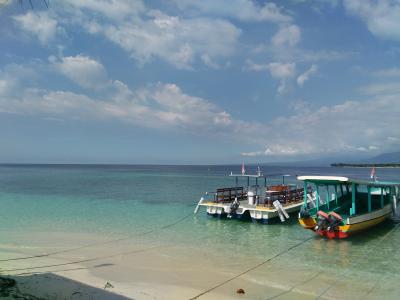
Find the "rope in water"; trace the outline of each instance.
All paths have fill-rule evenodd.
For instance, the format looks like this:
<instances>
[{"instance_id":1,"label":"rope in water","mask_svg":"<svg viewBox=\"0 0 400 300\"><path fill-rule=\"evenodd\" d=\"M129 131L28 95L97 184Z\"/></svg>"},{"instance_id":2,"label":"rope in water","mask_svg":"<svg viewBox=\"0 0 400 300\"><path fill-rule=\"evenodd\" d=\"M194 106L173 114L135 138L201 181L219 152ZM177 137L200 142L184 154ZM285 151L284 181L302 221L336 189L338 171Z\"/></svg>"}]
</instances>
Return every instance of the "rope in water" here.
<instances>
[{"instance_id":1,"label":"rope in water","mask_svg":"<svg viewBox=\"0 0 400 300\"><path fill-rule=\"evenodd\" d=\"M130 254L138 253L163 247L164 246L155 246L147 248L146 248L119 253L114 254L105 256L101 256L97 257L84 259L71 262L54 264L37 266L33 267L16 268L16 269L1 270L1 272L11 272L20 271L33 270L46 268L63 266L77 264L81 263L94 261L102 259L106 259Z\"/></svg>"},{"instance_id":2,"label":"rope in water","mask_svg":"<svg viewBox=\"0 0 400 300\"><path fill-rule=\"evenodd\" d=\"M311 281L316 278L322 273L324 273L321 271L319 271L307 279L295 285L294 285L290 288L289 289L282 292L271 297L264 299L265 300L270 300L278 298L293 291L296 287L303 285Z\"/></svg>"},{"instance_id":3,"label":"rope in water","mask_svg":"<svg viewBox=\"0 0 400 300\"><path fill-rule=\"evenodd\" d=\"M71 262L62 263L45 265L30 267L19 268L4 270L0 270L2 272L11 272L31 270L41 269L46 268L64 266L77 264L86 262L90 262L98 260L105 259L137 253L143 252L160 248L168 246L165 245L156 246L140 249L118 253L110 255L84 259ZM148 232L148 233L172 227L184 221L190 217L194 213L191 213L173 222L165 225L157 229ZM84 248L84 246L72 249L69 249L70 251ZM91 245L86 245L86 247L93 246ZM113 241L106 241L109 243ZM117 240L122 240L122 238L121 238ZM98 245L102 243L97 243ZM42 255L42 257L47 255ZM127 239L129 238L124 238Z\"/></svg>"},{"instance_id":4,"label":"rope in water","mask_svg":"<svg viewBox=\"0 0 400 300\"><path fill-rule=\"evenodd\" d=\"M315 299L319 299L324 295L339 282L342 278L344 276L349 272L350 268L340 274L336 280L332 283L318 295ZM399 228L400 223L397 223L394 227L378 240L378 246L379 248L381 246L381 242L383 242L389 236L397 229ZM368 252L364 253L364 257L368 255L371 251L377 247L377 246L376 246L371 249L370 247L368 250ZM364 247L369 246L369 244L365 244ZM370 291L370 290L366 293L368 294Z\"/></svg>"},{"instance_id":5,"label":"rope in water","mask_svg":"<svg viewBox=\"0 0 400 300\"><path fill-rule=\"evenodd\" d=\"M53 252L34 255L14 258L0 259L0 262L23 260L33 259L47 257L51 256L70 252L79 250L96 246L119 242L121 241L128 240L134 237L147 235L162 230L172 227L182 222L194 214L191 212L178 220L160 227L158 228L143 232L116 239L88 244L81 246Z\"/></svg>"},{"instance_id":6,"label":"rope in water","mask_svg":"<svg viewBox=\"0 0 400 300\"><path fill-rule=\"evenodd\" d=\"M271 257L252 267L216 285L206 290L191 298L189 299L192 300L197 299L206 294L230 282L262 266L280 256L291 251L292 250L298 247L312 239L314 239L314 236L312 236L280 252Z\"/></svg>"}]
</instances>

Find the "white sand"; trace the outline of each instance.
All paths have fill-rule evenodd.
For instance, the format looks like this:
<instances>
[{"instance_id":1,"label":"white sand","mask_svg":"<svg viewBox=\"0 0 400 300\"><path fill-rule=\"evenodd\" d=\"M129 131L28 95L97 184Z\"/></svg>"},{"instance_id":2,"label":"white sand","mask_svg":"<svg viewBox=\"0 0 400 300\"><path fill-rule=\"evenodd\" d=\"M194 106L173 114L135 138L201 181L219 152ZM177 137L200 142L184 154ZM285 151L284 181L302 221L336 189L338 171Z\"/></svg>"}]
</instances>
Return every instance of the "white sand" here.
<instances>
[{"instance_id":1,"label":"white sand","mask_svg":"<svg viewBox=\"0 0 400 300\"><path fill-rule=\"evenodd\" d=\"M213 253L206 253L189 245L184 247L145 241L129 240L84 248L47 257L16 261L0 262L2 274L15 275L20 291L48 299L127 299L189 299L214 286L229 279L260 262L250 256L245 259L236 260ZM373 287L377 282L352 281L349 285L346 277L340 278L330 275L329 268L320 272L313 271L303 268L289 270L277 259L218 288L198 299L314 299L318 296L329 299L353 299L357 298L376 299L385 291L385 299L396 299L396 289L391 290L384 286ZM56 251L87 244L108 241L103 237L91 235L61 233L45 233L32 236L15 236L15 241L25 241L0 245L0 259L9 258ZM64 265L24 270L14 270L59 264ZM245 289L245 294L236 294L238 288ZM96 260L71 263L97 257ZM106 282L112 285L105 289ZM289 255L297 255L294 250Z\"/></svg>"}]
</instances>

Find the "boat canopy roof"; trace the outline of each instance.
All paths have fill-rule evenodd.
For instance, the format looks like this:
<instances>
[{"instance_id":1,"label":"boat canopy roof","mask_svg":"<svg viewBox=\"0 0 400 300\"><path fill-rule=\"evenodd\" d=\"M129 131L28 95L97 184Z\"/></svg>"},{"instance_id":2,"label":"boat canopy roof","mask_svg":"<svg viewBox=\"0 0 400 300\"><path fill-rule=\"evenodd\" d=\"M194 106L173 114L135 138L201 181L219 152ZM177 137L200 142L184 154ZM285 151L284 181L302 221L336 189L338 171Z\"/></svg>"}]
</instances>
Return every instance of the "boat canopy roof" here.
<instances>
[{"instance_id":1,"label":"boat canopy roof","mask_svg":"<svg viewBox=\"0 0 400 300\"><path fill-rule=\"evenodd\" d=\"M391 187L400 186L400 182L379 181L377 181L359 180L351 180L351 184L352 183L363 185L366 185L376 187Z\"/></svg>"},{"instance_id":2,"label":"boat canopy roof","mask_svg":"<svg viewBox=\"0 0 400 300\"><path fill-rule=\"evenodd\" d=\"M373 181L354 179L350 179L346 177L336 176L298 176L297 179L301 181L305 181L310 182L315 184L328 185L352 184L366 185L368 186L379 187L389 187L400 186L400 182Z\"/></svg>"},{"instance_id":3,"label":"boat canopy roof","mask_svg":"<svg viewBox=\"0 0 400 300\"><path fill-rule=\"evenodd\" d=\"M340 184L346 182L350 181L349 180L347 177L333 176L298 176L297 179L301 181L305 181L312 182L318 184Z\"/></svg>"}]
</instances>

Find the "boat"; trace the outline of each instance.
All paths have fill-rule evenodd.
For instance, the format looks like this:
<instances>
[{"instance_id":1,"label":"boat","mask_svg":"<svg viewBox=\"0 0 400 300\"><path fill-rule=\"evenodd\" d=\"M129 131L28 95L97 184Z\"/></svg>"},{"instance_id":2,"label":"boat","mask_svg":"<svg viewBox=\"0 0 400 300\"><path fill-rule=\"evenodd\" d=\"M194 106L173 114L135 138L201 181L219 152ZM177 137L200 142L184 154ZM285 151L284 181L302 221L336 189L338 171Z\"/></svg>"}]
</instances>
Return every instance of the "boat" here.
<instances>
[{"instance_id":1,"label":"boat","mask_svg":"<svg viewBox=\"0 0 400 300\"><path fill-rule=\"evenodd\" d=\"M371 180L372 181L354 179L338 176L300 176L296 179L303 181L305 191L311 186L314 190L311 195L304 193L303 198L303 206L299 213L298 219L301 226L306 229L311 230L320 235L330 239L337 238L346 238L359 232L367 230L389 218L396 209L399 193L400 182L387 182Z\"/></svg>"},{"instance_id":2,"label":"boat","mask_svg":"<svg viewBox=\"0 0 400 300\"><path fill-rule=\"evenodd\" d=\"M285 184L284 180L288 175L282 175L282 184L274 185L267 185L267 176L263 175L258 171L256 175L244 174L235 174L231 173L229 176L235 178L235 186L220 188L213 192L207 192L200 200L195 210L195 214L202 207L206 207L208 215L219 218L232 218L244 220L251 219L252 221L266 224L277 221L283 222L290 217L290 214L297 215L303 203L303 188L292 184ZM239 186L239 180L244 181L248 184L244 186ZM310 189L307 193L311 193Z\"/></svg>"}]
</instances>

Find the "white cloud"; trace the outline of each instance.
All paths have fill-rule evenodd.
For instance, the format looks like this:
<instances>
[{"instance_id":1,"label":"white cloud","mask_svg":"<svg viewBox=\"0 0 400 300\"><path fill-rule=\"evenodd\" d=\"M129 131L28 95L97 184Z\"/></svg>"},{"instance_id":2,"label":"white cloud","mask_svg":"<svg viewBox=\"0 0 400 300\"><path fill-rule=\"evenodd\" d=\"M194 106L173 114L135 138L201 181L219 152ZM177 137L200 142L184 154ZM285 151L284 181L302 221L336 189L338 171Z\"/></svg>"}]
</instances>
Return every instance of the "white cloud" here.
<instances>
[{"instance_id":1,"label":"white cloud","mask_svg":"<svg viewBox=\"0 0 400 300\"><path fill-rule=\"evenodd\" d=\"M105 16L111 19L120 20L124 19L130 15L136 15L145 11L145 6L142 0L87 0L83 1L77 0L64 0L64 2L76 8L78 8L84 11L93 12L97 14Z\"/></svg>"},{"instance_id":2,"label":"white cloud","mask_svg":"<svg viewBox=\"0 0 400 300\"><path fill-rule=\"evenodd\" d=\"M278 145L270 145L272 146L268 146L265 150L261 151L249 152L244 152L240 154L243 156L253 157L264 156L292 156L299 155L307 153L304 148L293 148L292 146Z\"/></svg>"},{"instance_id":3,"label":"white cloud","mask_svg":"<svg viewBox=\"0 0 400 300\"><path fill-rule=\"evenodd\" d=\"M279 63L275 62L268 65L270 73L273 78L281 80L277 90L278 94L282 94L286 92L287 90L287 80L295 75L295 63Z\"/></svg>"},{"instance_id":4,"label":"white cloud","mask_svg":"<svg viewBox=\"0 0 400 300\"><path fill-rule=\"evenodd\" d=\"M195 63L202 63L212 68L218 68L238 49L238 41L242 31L229 21L225 19L201 15L197 17L181 15L183 16L170 15L163 12L146 7L142 0L110 0L88 1L66 0L52 10L50 15L49 11L32 12L14 17L16 23L24 30L34 35L44 44L48 42L55 37L57 33L61 33L72 27L76 26L91 34L101 35L124 50L142 65L158 58L180 69L191 69ZM273 4L268 4L257 10L258 14L278 18L280 9Z\"/></svg>"},{"instance_id":5,"label":"white cloud","mask_svg":"<svg viewBox=\"0 0 400 300\"><path fill-rule=\"evenodd\" d=\"M0 0L0 9L2 6L6 6L10 4L12 2L9 0Z\"/></svg>"},{"instance_id":6,"label":"white cloud","mask_svg":"<svg viewBox=\"0 0 400 300\"><path fill-rule=\"evenodd\" d=\"M272 77L278 79L286 79L294 76L295 74L295 63L282 63L275 62L268 64L268 67Z\"/></svg>"},{"instance_id":7,"label":"white cloud","mask_svg":"<svg viewBox=\"0 0 400 300\"><path fill-rule=\"evenodd\" d=\"M10 91L12 89L13 83L8 80L4 79L0 79L0 95L7 95Z\"/></svg>"},{"instance_id":8,"label":"white cloud","mask_svg":"<svg viewBox=\"0 0 400 300\"><path fill-rule=\"evenodd\" d=\"M25 31L36 36L42 44L46 44L56 36L57 31L61 30L56 19L51 17L49 13L44 11L38 12L30 11L23 15L18 15L13 17L16 23Z\"/></svg>"},{"instance_id":9,"label":"white cloud","mask_svg":"<svg viewBox=\"0 0 400 300\"><path fill-rule=\"evenodd\" d=\"M251 49L251 52L257 54L261 54L265 53L270 55L276 59L274 60L286 60L300 62L309 62L326 61L330 61L345 60L358 55L359 53L352 51L346 51L324 50L325 49L317 50L310 50L302 49L298 47L276 47L268 43L269 44L262 43L264 44L259 44Z\"/></svg>"},{"instance_id":10,"label":"white cloud","mask_svg":"<svg viewBox=\"0 0 400 300\"><path fill-rule=\"evenodd\" d=\"M217 136L222 135L228 139L245 140L253 135L252 133L261 130L256 123L233 120L230 114L208 100L186 94L175 84L166 84L160 83L135 90L131 90L125 83L105 77L106 83L102 91L91 96L87 94L60 90L39 89L30 84L20 84L21 81L32 77L31 70L17 65L9 65L0 70L0 112L17 114L36 115L46 118L66 119L79 118L95 120L112 119L134 124L137 126L155 128L159 130L182 130L196 135ZM49 65L33 66L37 70L46 70L46 76L51 76L51 72L61 72L75 81L89 87L96 87L97 80L92 79L99 72L107 73L99 62L82 55L58 58L49 58Z\"/></svg>"},{"instance_id":11,"label":"white cloud","mask_svg":"<svg viewBox=\"0 0 400 300\"><path fill-rule=\"evenodd\" d=\"M201 59L205 65L211 68L216 69L220 69L221 67L220 65L213 61L213 59L207 54L203 54L202 56L201 54Z\"/></svg>"},{"instance_id":12,"label":"white cloud","mask_svg":"<svg viewBox=\"0 0 400 300\"><path fill-rule=\"evenodd\" d=\"M241 30L227 20L201 15L197 17L181 15L171 15L158 10L147 8L141 0L130 1L126 0L120 1L113 0L87 1L67 0L63 5L59 13L61 21L65 27L73 25L79 26L89 33L103 36L126 51L129 55L141 64L147 63L155 59L160 59L180 69L190 69L197 63L202 63L212 68L218 68L222 61L226 59L236 51Z\"/></svg>"},{"instance_id":13,"label":"white cloud","mask_svg":"<svg viewBox=\"0 0 400 300\"><path fill-rule=\"evenodd\" d=\"M299 61L309 62L324 61L332 61L343 60L348 59L359 54L356 52L346 51L324 50L311 51L309 50L300 50L296 53L296 57L297 55Z\"/></svg>"},{"instance_id":14,"label":"white cloud","mask_svg":"<svg viewBox=\"0 0 400 300\"><path fill-rule=\"evenodd\" d=\"M267 64L258 64L253 62L252 60L248 59L245 62L244 70L255 71L259 72L260 71L268 71L269 69L269 65Z\"/></svg>"},{"instance_id":15,"label":"white cloud","mask_svg":"<svg viewBox=\"0 0 400 300\"><path fill-rule=\"evenodd\" d=\"M127 51L130 55L141 63L145 63L155 58L161 59L181 69L189 69L197 61L202 61L208 65L216 64L216 60L227 57L234 53L241 31L228 21L213 19L198 18L196 19L184 19L177 17L167 15L158 11L153 11L146 20L136 20L134 24L130 22L123 22L118 25L110 25L98 24L94 27L91 22L91 30L95 28L97 33L102 34L107 38Z\"/></svg>"},{"instance_id":16,"label":"white cloud","mask_svg":"<svg viewBox=\"0 0 400 300\"><path fill-rule=\"evenodd\" d=\"M276 118L265 122L254 122L232 117L230 113L206 99L190 95L184 92L175 84L165 84L161 83L133 91L123 82L113 81L106 92L96 97L65 91L38 89L19 85L13 86L8 83L18 82L18 75L24 71L14 66L0 72L0 112L33 115L48 118L64 119L69 118L82 118L86 120L116 120L140 126L163 130L177 130L201 136L216 136L236 141L243 145L253 145L257 151L243 153L243 155L252 156L286 157L313 156L321 154L336 154L344 151L356 153L360 152L371 153L378 151L390 150L390 146L398 146L400 131L398 117L400 113L400 91L392 94L382 94L363 101L347 101L341 104L316 108L308 104L306 109L295 109L293 114ZM275 70L276 78L286 78L292 72Z\"/></svg>"},{"instance_id":17,"label":"white cloud","mask_svg":"<svg viewBox=\"0 0 400 300\"><path fill-rule=\"evenodd\" d=\"M54 63L57 69L63 74L67 77L81 86L87 88L100 89L106 87L109 82L105 69L101 63L86 56L80 55L74 56L62 57L60 61Z\"/></svg>"},{"instance_id":18,"label":"white cloud","mask_svg":"<svg viewBox=\"0 0 400 300\"><path fill-rule=\"evenodd\" d=\"M299 76L298 75L297 82L300 87L302 87L307 80L309 80L310 76L314 74L318 71L318 68L314 63L311 67Z\"/></svg>"},{"instance_id":19,"label":"white cloud","mask_svg":"<svg viewBox=\"0 0 400 300\"><path fill-rule=\"evenodd\" d=\"M292 18L288 14L284 14L281 8L274 3L268 2L263 5L258 5L255 1L249 0L224 0L220 1L210 0L195 1L175 0L174 1L180 9L187 11L188 9L192 13L198 13L224 17L235 18L244 21L254 22L267 21L277 23L291 22Z\"/></svg>"},{"instance_id":20,"label":"white cloud","mask_svg":"<svg viewBox=\"0 0 400 300\"><path fill-rule=\"evenodd\" d=\"M384 83L376 83L364 86L358 89L363 94L373 96L377 95L394 94L400 93L400 84L397 82L388 82Z\"/></svg>"},{"instance_id":21,"label":"white cloud","mask_svg":"<svg viewBox=\"0 0 400 300\"><path fill-rule=\"evenodd\" d=\"M1 73L0 80L0 112L5 113L36 115L53 118L80 118L96 120L111 119L123 121L144 127L155 128L162 130L175 129L201 135L224 135L229 136L233 129L238 131L238 138L242 139L244 135L248 135L248 131L253 131L253 124L240 121L233 122L230 114L205 99L187 95L175 84L159 84L134 91L120 81L114 81L108 92L106 97L93 98L86 95L65 91L50 91L42 89L28 88L19 91L6 87L9 83Z\"/></svg>"},{"instance_id":22,"label":"white cloud","mask_svg":"<svg viewBox=\"0 0 400 300\"><path fill-rule=\"evenodd\" d=\"M277 33L273 36L271 40L272 44L276 47L288 47L286 46L292 47L296 45L300 41L301 37L301 33L300 28L296 25L287 25L280 28Z\"/></svg>"},{"instance_id":23,"label":"white cloud","mask_svg":"<svg viewBox=\"0 0 400 300\"><path fill-rule=\"evenodd\" d=\"M400 111L400 93L397 94L378 96L368 100L360 101L349 101L333 106L325 106L306 112L302 112L286 117L277 118L264 125L264 133L270 140L263 149L251 152L241 153L246 156L271 156L275 157L296 156L306 156L310 157L323 154L330 154L368 152L374 153L386 150L392 146L397 146L396 141L388 140L389 137L400 137L400 127L395 125L399 123L398 118Z\"/></svg>"},{"instance_id":24,"label":"white cloud","mask_svg":"<svg viewBox=\"0 0 400 300\"><path fill-rule=\"evenodd\" d=\"M400 77L400 68L387 68L389 69L385 69L379 70L374 72L373 75L377 77Z\"/></svg>"},{"instance_id":25,"label":"white cloud","mask_svg":"<svg viewBox=\"0 0 400 300\"><path fill-rule=\"evenodd\" d=\"M1 70L0 68L0 96L5 97L11 94L18 95L27 87L32 86L37 78L37 72L43 71L42 70L41 66L34 63L24 65L12 64L7 65Z\"/></svg>"},{"instance_id":26,"label":"white cloud","mask_svg":"<svg viewBox=\"0 0 400 300\"><path fill-rule=\"evenodd\" d=\"M372 0L344 0L344 5L348 12L359 17L366 22L368 28L371 33L383 39L400 40L400 2L396 0L382 0L378 1Z\"/></svg>"},{"instance_id":27,"label":"white cloud","mask_svg":"<svg viewBox=\"0 0 400 300\"><path fill-rule=\"evenodd\" d=\"M245 70L256 71L260 72L261 71L269 71L270 75L275 79L279 80L280 82L277 90L278 94L284 94L287 90L287 80L295 76L296 72L296 63L286 63L274 62L266 64L257 64L250 60L246 60Z\"/></svg>"}]
</instances>

